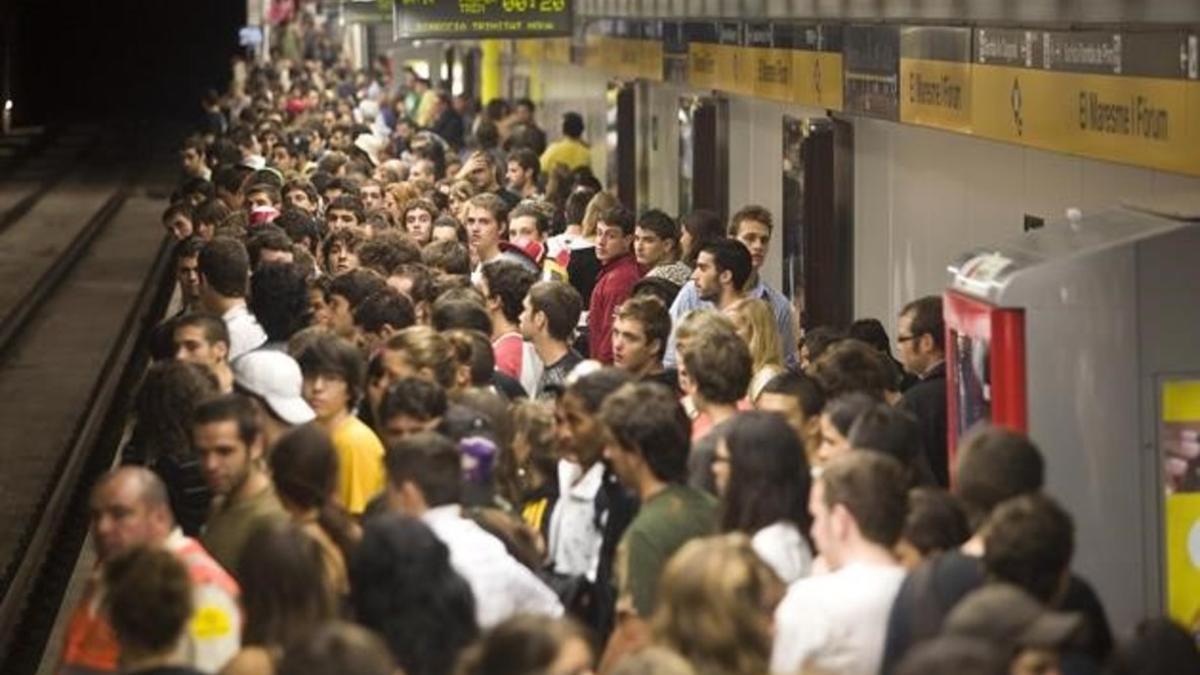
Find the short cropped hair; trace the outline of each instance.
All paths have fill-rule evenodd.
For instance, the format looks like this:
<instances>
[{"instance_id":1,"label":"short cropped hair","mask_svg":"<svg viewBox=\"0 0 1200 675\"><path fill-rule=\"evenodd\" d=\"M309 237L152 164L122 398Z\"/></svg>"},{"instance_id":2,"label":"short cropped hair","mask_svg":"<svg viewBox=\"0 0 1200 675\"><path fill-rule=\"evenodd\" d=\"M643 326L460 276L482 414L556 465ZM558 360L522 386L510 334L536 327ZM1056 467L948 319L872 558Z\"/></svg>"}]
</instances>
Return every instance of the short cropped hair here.
<instances>
[{"instance_id":1,"label":"short cropped hair","mask_svg":"<svg viewBox=\"0 0 1200 675\"><path fill-rule=\"evenodd\" d=\"M682 358L689 377L695 385L698 393L707 401L718 404L733 404L745 397L752 377L753 362L747 344L733 331L720 328L702 331L696 338L688 341L682 353Z\"/></svg>"},{"instance_id":2,"label":"short cropped hair","mask_svg":"<svg viewBox=\"0 0 1200 675\"><path fill-rule=\"evenodd\" d=\"M389 386L380 405L380 421L385 424L388 420L401 415L424 421L442 417L446 414L448 404L445 390L439 385L419 378L407 377L398 380Z\"/></svg>"},{"instance_id":3,"label":"short cropped hair","mask_svg":"<svg viewBox=\"0 0 1200 675\"><path fill-rule=\"evenodd\" d=\"M202 402L195 408L192 419L193 427L228 421L236 422L240 440L248 446L258 439L261 432L256 408L249 398L240 394L232 393L211 398Z\"/></svg>"},{"instance_id":4,"label":"short cropped hair","mask_svg":"<svg viewBox=\"0 0 1200 675\"><path fill-rule=\"evenodd\" d=\"M499 300L502 314L510 322L517 322L523 309L523 302L530 288L537 280L536 275L521 265L503 260L497 260L485 264L481 269L482 275L487 284L487 289L491 296Z\"/></svg>"},{"instance_id":5,"label":"short cropped hair","mask_svg":"<svg viewBox=\"0 0 1200 675\"><path fill-rule=\"evenodd\" d=\"M193 612L193 592L191 578L186 567L175 554L165 549L146 547L137 547L109 561L104 570L105 602L109 618L119 644L126 648L149 654L160 654L170 651L182 635Z\"/></svg>"},{"instance_id":6,"label":"short cropped hair","mask_svg":"<svg viewBox=\"0 0 1200 675\"><path fill-rule=\"evenodd\" d=\"M659 344L657 356L660 360L663 357L671 330L671 320L669 311L659 298L651 295L632 296L616 309L616 319L621 320L632 320L640 323L648 343L657 340Z\"/></svg>"},{"instance_id":7,"label":"short cropped hair","mask_svg":"<svg viewBox=\"0 0 1200 675\"><path fill-rule=\"evenodd\" d=\"M911 334L915 339L927 334L932 337L936 348L940 351L945 349L945 330L943 314L943 302L941 296L931 295L917 299L905 305L900 314L902 316L911 314L912 318L910 329Z\"/></svg>"},{"instance_id":8,"label":"short cropped hair","mask_svg":"<svg viewBox=\"0 0 1200 675\"><path fill-rule=\"evenodd\" d=\"M584 130L584 122L581 115L575 112L568 112L563 114L561 129L563 134L568 137L578 139L582 134Z\"/></svg>"},{"instance_id":9,"label":"short cropped hair","mask_svg":"<svg viewBox=\"0 0 1200 675\"><path fill-rule=\"evenodd\" d=\"M855 339L844 339L829 347L814 364L812 374L824 390L827 398L834 398L847 393L862 392L882 402L885 392L894 388L894 371L886 356L867 344Z\"/></svg>"},{"instance_id":10,"label":"short cropped hair","mask_svg":"<svg viewBox=\"0 0 1200 675\"><path fill-rule=\"evenodd\" d=\"M468 297L453 297L443 293L433 304L430 317L432 326L439 331L444 331L458 328L470 330L476 330L487 335L491 335L492 325L491 319L482 303Z\"/></svg>"},{"instance_id":11,"label":"short cropped hair","mask_svg":"<svg viewBox=\"0 0 1200 675\"><path fill-rule=\"evenodd\" d=\"M769 393L789 396L798 402L806 418L810 418L820 414L825 404L825 397L818 384L811 378L804 374L787 371L776 376L767 382L764 386L761 393Z\"/></svg>"},{"instance_id":12,"label":"short cropped hair","mask_svg":"<svg viewBox=\"0 0 1200 675\"><path fill-rule=\"evenodd\" d=\"M414 324L416 320L413 303L408 296L390 287L386 287L371 294L356 307L353 315L354 323L367 332L379 332L386 324L397 330L401 330Z\"/></svg>"},{"instance_id":13,"label":"short cropped hair","mask_svg":"<svg viewBox=\"0 0 1200 675\"><path fill-rule=\"evenodd\" d=\"M308 325L311 316L306 271L299 263L267 262L258 265L251 279L251 296L248 305L271 341L283 342Z\"/></svg>"},{"instance_id":14,"label":"short cropped hair","mask_svg":"<svg viewBox=\"0 0 1200 675\"><path fill-rule=\"evenodd\" d=\"M953 489L956 495L961 499L973 529L977 529L996 506L1006 500L1020 495L1039 491L1043 488L1045 471L1043 456L1035 444L1024 434L996 427L984 427L970 434L960 445L957 460L957 469Z\"/></svg>"},{"instance_id":15,"label":"short cropped hair","mask_svg":"<svg viewBox=\"0 0 1200 675\"><path fill-rule=\"evenodd\" d=\"M231 342L227 324L218 316L202 312L192 312L174 319L172 330L177 332L180 328L189 327L198 327L203 331L205 340L211 345L221 342L228 346Z\"/></svg>"},{"instance_id":16,"label":"short cropped hair","mask_svg":"<svg viewBox=\"0 0 1200 675\"><path fill-rule=\"evenodd\" d=\"M626 237L634 235L636 223L634 213L619 203L618 204L600 212L597 218L597 222L602 222L610 226L618 226Z\"/></svg>"},{"instance_id":17,"label":"short cropped hair","mask_svg":"<svg viewBox=\"0 0 1200 675\"><path fill-rule=\"evenodd\" d=\"M1042 494L1027 494L1002 502L991 514L984 529L984 565L990 577L1019 586L1045 604L1051 604L1056 600L1063 574L1069 567L1074 550L1074 526L1070 515L1054 500Z\"/></svg>"},{"instance_id":18,"label":"short cropped hair","mask_svg":"<svg viewBox=\"0 0 1200 675\"><path fill-rule=\"evenodd\" d=\"M736 239L728 238L718 238L703 245L700 249L700 253L709 253L713 258L718 275L728 270L731 274L731 281L735 289L742 291L753 270L752 256L746 246Z\"/></svg>"},{"instance_id":19,"label":"short cropped hair","mask_svg":"<svg viewBox=\"0 0 1200 675\"><path fill-rule=\"evenodd\" d=\"M675 394L662 384L651 382L636 382L624 385L606 398L600 408L599 418L617 444L626 451L640 455L657 478L666 482L681 482L687 471L687 460L690 444L690 420Z\"/></svg>"},{"instance_id":20,"label":"short cropped hair","mask_svg":"<svg viewBox=\"0 0 1200 675\"><path fill-rule=\"evenodd\" d=\"M517 148L508 154L507 159L508 162L516 162L523 171L531 171L535 181L540 177L540 162L537 154L527 148Z\"/></svg>"},{"instance_id":21,"label":"short cropped hair","mask_svg":"<svg viewBox=\"0 0 1200 675\"><path fill-rule=\"evenodd\" d=\"M551 228L551 220L549 215L546 210L542 208L536 203L529 201L525 201L520 203L511 210L508 217L510 222L521 217L530 217L534 219L536 228L539 234L544 236L548 234Z\"/></svg>"},{"instance_id":22,"label":"short cropped hair","mask_svg":"<svg viewBox=\"0 0 1200 675\"><path fill-rule=\"evenodd\" d=\"M355 217L358 224L365 224L366 220L365 208L361 200L357 197L347 194L342 194L332 200L326 208L327 217L332 210L341 210L350 211Z\"/></svg>"},{"instance_id":23,"label":"short cropped hair","mask_svg":"<svg viewBox=\"0 0 1200 675\"><path fill-rule=\"evenodd\" d=\"M389 479L395 487L407 482L419 488L428 506L433 507L459 503L462 497L462 454L457 444L440 434L432 432L420 432L405 437L390 446L387 452L385 462Z\"/></svg>"},{"instance_id":24,"label":"short cropped hair","mask_svg":"<svg viewBox=\"0 0 1200 675\"><path fill-rule=\"evenodd\" d=\"M422 252L422 257L425 264L448 274L461 275L468 275L470 271L470 260L468 248L458 241L443 241L432 241L425 246Z\"/></svg>"},{"instance_id":25,"label":"short cropped hair","mask_svg":"<svg viewBox=\"0 0 1200 675\"><path fill-rule=\"evenodd\" d=\"M824 503L830 509L839 504L843 505L854 518L860 532L866 540L889 549L895 545L903 531L907 504L907 485L904 468L895 460L879 453L867 452L852 452L833 459L824 466L819 479L824 487Z\"/></svg>"},{"instance_id":26,"label":"short cropped hair","mask_svg":"<svg viewBox=\"0 0 1200 675\"><path fill-rule=\"evenodd\" d=\"M529 302L534 311L543 313L547 319L547 331L551 338L560 341L568 341L576 328L583 308L583 301L578 291L568 283L557 281L543 281L531 285L528 294Z\"/></svg>"},{"instance_id":27,"label":"short cropped hair","mask_svg":"<svg viewBox=\"0 0 1200 675\"><path fill-rule=\"evenodd\" d=\"M731 218L728 232L730 236L734 237L738 236L741 224L746 221L752 221L761 223L767 227L769 231L773 229L773 218L771 212L764 207L757 205L747 205L736 212Z\"/></svg>"},{"instance_id":28,"label":"short cropped hair","mask_svg":"<svg viewBox=\"0 0 1200 675\"><path fill-rule=\"evenodd\" d=\"M388 288L385 279L374 271L358 268L340 274L332 279L329 290L331 295L339 295L345 298L352 308L357 308L368 296Z\"/></svg>"},{"instance_id":29,"label":"short cropped hair","mask_svg":"<svg viewBox=\"0 0 1200 675\"><path fill-rule=\"evenodd\" d=\"M274 225L281 227L294 244L302 244L306 238L314 246L320 243L321 237L321 224L305 212L298 209L285 207L275 220Z\"/></svg>"},{"instance_id":30,"label":"short cropped hair","mask_svg":"<svg viewBox=\"0 0 1200 675\"><path fill-rule=\"evenodd\" d=\"M233 298L245 297L250 268L249 256L244 245L236 239L229 237L217 236L207 243L201 251L198 260L199 272L211 288L221 296Z\"/></svg>"},{"instance_id":31,"label":"short cropped hair","mask_svg":"<svg viewBox=\"0 0 1200 675\"><path fill-rule=\"evenodd\" d=\"M651 209L641 214L636 223L636 227L648 230L661 239L678 242L680 236L679 227L671 217L663 211L658 209Z\"/></svg>"},{"instance_id":32,"label":"short cropped hair","mask_svg":"<svg viewBox=\"0 0 1200 675\"><path fill-rule=\"evenodd\" d=\"M491 193L482 193L472 197L467 201L470 207L483 209L489 212L498 223L502 225L507 222L509 209L507 204L503 199L496 195Z\"/></svg>"}]
</instances>

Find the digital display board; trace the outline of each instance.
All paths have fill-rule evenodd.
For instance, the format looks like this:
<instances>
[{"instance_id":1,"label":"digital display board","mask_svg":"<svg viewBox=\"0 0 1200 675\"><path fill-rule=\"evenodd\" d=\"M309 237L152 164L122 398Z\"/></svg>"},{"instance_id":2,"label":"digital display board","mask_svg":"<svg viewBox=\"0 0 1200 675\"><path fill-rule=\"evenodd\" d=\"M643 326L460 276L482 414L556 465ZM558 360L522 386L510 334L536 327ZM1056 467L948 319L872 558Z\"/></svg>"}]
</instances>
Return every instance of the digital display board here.
<instances>
[{"instance_id":1,"label":"digital display board","mask_svg":"<svg viewBox=\"0 0 1200 675\"><path fill-rule=\"evenodd\" d=\"M572 34L573 0L395 0L393 6L394 33L396 39L413 39L436 38L442 39L521 38L568 36Z\"/></svg>"}]
</instances>

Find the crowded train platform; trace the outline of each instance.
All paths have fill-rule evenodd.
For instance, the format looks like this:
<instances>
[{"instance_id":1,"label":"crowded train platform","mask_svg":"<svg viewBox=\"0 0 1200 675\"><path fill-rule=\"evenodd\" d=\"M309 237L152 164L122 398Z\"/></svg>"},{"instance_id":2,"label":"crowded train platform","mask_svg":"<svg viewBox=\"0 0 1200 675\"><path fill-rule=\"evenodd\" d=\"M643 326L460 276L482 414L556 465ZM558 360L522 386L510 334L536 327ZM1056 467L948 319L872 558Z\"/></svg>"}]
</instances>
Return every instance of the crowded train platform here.
<instances>
[{"instance_id":1,"label":"crowded train platform","mask_svg":"<svg viewBox=\"0 0 1200 675\"><path fill-rule=\"evenodd\" d=\"M11 147L34 158L60 144L72 152L54 181L0 184L9 221L34 225L60 181L89 187L90 227L116 226L93 287L123 268L121 302L77 294L97 315L56 334L89 333L134 363L107 385L40 378L85 393L97 385L115 402L104 460L61 460L77 480L80 538L52 595L13 552L4 590L28 583L24 605L0 605L0 627L15 627L39 596L47 635L11 671L87 675L1178 675L1200 673L1200 477L1200 369L1195 295L1200 249L1200 121L1175 117L1176 91L1132 38L1046 28L1037 40L1000 28L918 28L815 25L809 35L776 16L638 31L584 2L573 20L601 29L563 39L564 2L503 0L503 9L546 16L511 29L434 17L411 3L253 2L221 83L189 103L191 118L130 150L94 128L40 131ZM1062 141L1037 126L1057 87L1052 65L1090 49L1100 73L1113 45L1126 60L1097 78L1158 78L1154 96L1108 83L1075 100L1072 125L1109 134L1108 144ZM805 102L737 70L746 55L807 65L793 85L816 88ZM1004 83L1003 119L1023 126L1007 147L978 110L997 68L1031 69ZM34 550L47 504L31 498L0 538L0 551ZM1047 176L1075 172L1090 201L1032 208ZM1182 98L1198 104L1196 36L1178 31ZM103 174L116 164L141 167L117 187ZM1023 222L989 225L1010 200ZM502 4L463 2L455 10L483 16ZM878 70L886 49L895 48L896 79ZM899 81L897 108L889 119L886 83ZM966 73L976 97L965 105L956 79ZM1015 62L1035 47L1045 72ZM695 93L675 96L681 66ZM1175 133L1173 147L1134 151ZM1020 163L1024 188L1003 175ZM814 114L775 117L791 104ZM738 48L728 74L720 50Z\"/></svg>"}]
</instances>

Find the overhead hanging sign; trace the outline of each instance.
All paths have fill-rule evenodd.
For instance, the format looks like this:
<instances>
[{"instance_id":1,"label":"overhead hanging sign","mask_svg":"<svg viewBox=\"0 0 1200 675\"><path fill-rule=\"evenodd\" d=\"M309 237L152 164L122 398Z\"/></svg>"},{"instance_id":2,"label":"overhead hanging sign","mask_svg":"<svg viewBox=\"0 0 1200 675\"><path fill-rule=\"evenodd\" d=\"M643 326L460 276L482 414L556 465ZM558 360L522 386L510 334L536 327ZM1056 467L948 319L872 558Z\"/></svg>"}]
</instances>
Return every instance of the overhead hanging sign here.
<instances>
[{"instance_id":1,"label":"overhead hanging sign","mask_svg":"<svg viewBox=\"0 0 1200 675\"><path fill-rule=\"evenodd\" d=\"M792 42L793 101L802 105L841 111L843 107L843 84L842 27L825 25L821 26L798 26L793 33Z\"/></svg>"},{"instance_id":2,"label":"overhead hanging sign","mask_svg":"<svg viewBox=\"0 0 1200 675\"><path fill-rule=\"evenodd\" d=\"M558 37L572 35L573 0L395 0L393 7L394 36L397 40L434 38L451 39Z\"/></svg>"},{"instance_id":3,"label":"overhead hanging sign","mask_svg":"<svg viewBox=\"0 0 1200 675\"><path fill-rule=\"evenodd\" d=\"M852 25L846 27L843 34L844 84L844 108L845 112L895 121L899 119L900 81L900 34L897 26L879 25Z\"/></svg>"},{"instance_id":4,"label":"overhead hanging sign","mask_svg":"<svg viewBox=\"0 0 1200 675\"><path fill-rule=\"evenodd\" d=\"M968 133L972 127L971 115L972 65L971 29L944 27L903 27L901 32L900 85L900 118L903 122Z\"/></svg>"},{"instance_id":5,"label":"overhead hanging sign","mask_svg":"<svg viewBox=\"0 0 1200 675\"><path fill-rule=\"evenodd\" d=\"M977 30L975 64L973 68L972 131L979 136L1058 152L1200 176L1200 97L1200 85L1190 71L1189 36L1176 32L1138 34L1068 33Z\"/></svg>"}]
</instances>

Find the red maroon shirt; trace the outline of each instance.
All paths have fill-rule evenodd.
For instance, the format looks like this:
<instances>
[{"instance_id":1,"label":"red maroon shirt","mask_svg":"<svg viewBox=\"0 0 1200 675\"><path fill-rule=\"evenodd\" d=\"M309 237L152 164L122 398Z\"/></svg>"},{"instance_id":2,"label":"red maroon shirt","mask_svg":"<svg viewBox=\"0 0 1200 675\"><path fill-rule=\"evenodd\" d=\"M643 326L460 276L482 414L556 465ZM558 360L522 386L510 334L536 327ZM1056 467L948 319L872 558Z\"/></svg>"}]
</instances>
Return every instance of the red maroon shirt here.
<instances>
[{"instance_id":1,"label":"red maroon shirt","mask_svg":"<svg viewBox=\"0 0 1200 675\"><path fill-rule=\"evenodd\" d=\"M618 306L630 296L633 287L643 274L634 255L630 253L613 260L601 268L591 295L587 320L588 330L589 357L607 365L613 363L612 337L611 333L614 322L614 314Z\"/></svg>"}]
</instances>

